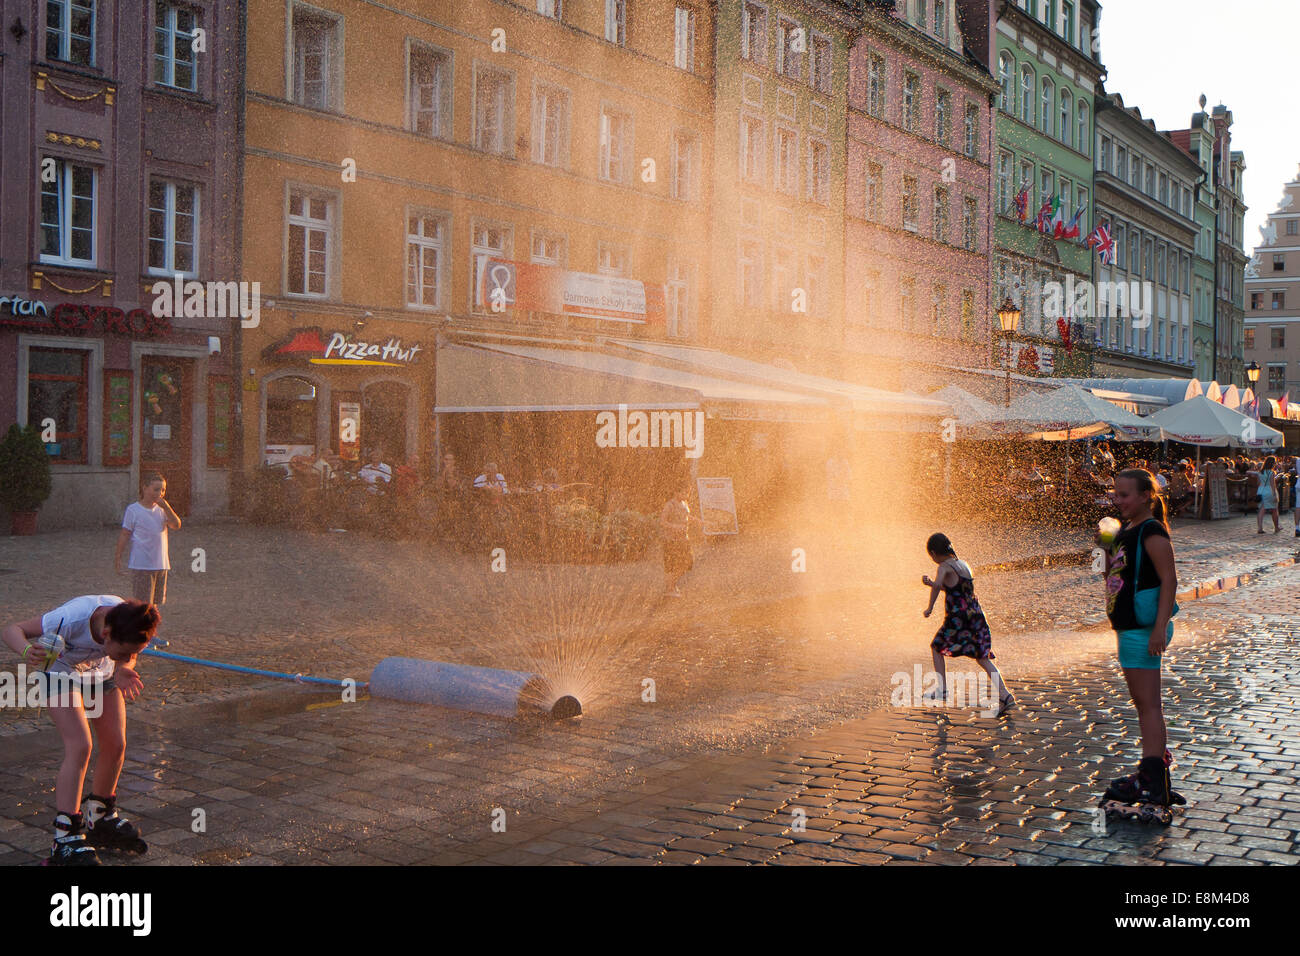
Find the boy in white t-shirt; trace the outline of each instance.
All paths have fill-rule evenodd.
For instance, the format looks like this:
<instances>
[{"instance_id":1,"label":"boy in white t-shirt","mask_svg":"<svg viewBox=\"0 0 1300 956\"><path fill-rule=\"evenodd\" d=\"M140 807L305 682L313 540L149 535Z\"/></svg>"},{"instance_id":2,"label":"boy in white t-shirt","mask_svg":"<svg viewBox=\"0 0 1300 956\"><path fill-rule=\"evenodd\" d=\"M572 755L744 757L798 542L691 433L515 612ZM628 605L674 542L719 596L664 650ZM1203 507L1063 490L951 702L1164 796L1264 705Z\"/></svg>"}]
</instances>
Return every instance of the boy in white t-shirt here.
<instances>
[{"instance_id":1,"label":"boy in white t-shirt","mask_svg":"<svg viewBox=\"0 0 1300 956\"><path fill-rule=\"evenodd\" d=\"M133 597L148 604L164 605L166 598L166 587L169 568L168 530L179 530L182 522L165 498L166 482L162 475L155 472L142 477L140 499L127 507L115 551L114 562L116 572L125 575L129 571L132 581ZM123 569L122 561L129 545L129 558L127 569Z\"/></svg>"},{"instance_id":2,"label":"boy in white t-shirt","mask_svg":"<svg viewBox=\"0 0 1300 956\"><path fill-rule=\"evenodd\" d=\"M78 866L99 865L96 848L142 853L148 849L136 826L118 816L116 792L125 754L126 699L135 699L144 685L135 668L136 659L155 634L160 617L156 606L111 595L80 595L47 613L0 628L0 642L19 654L28 671L41 673L50 715L65 749L55 786L56 813L53 844L48 864ZM99 744L91 795L83 803L82 794L92 750L92 731ZM57 658L46 643L56 635L63 643Z\"/></svg>"}]
</instances>

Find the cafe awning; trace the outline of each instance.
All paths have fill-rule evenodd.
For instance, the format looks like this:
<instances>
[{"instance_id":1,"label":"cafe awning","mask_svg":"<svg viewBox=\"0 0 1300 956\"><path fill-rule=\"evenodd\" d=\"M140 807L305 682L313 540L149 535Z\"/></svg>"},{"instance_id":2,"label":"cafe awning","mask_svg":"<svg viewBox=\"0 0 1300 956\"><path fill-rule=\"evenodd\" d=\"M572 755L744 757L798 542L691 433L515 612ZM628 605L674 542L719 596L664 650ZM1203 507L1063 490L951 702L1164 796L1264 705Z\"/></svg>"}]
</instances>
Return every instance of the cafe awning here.
<instances>
[{"instance_id":1,"label":"cafe awning","mask_svg":"<svg viewBox=\"0 0 1300 956\"><path fill-rule=\"evenodd\" d=\"M827 417L828 405L824 398L756 384L736 381L664 367L599 350L484 341L471 345L450 345L438 349L436 413L612 410L623 404L630 409L701 409L713 418L770 421L816 421Z\"/></svg>"}]
</instances>

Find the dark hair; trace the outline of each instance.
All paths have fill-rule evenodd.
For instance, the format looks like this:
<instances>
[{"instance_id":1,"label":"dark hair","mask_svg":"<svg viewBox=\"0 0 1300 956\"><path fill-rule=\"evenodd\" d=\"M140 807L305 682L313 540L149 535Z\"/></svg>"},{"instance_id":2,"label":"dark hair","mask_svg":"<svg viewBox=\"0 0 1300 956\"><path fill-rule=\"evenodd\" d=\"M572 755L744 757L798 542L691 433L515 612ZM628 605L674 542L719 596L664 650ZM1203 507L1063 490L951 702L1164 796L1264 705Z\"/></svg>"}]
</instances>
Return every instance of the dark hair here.
<instances>
[{"instance_id":1,"label":"dark hair","mask_svg":"<svg viewBox=\"0 0 1300 956\"><path fill-rule=\"evenodd\" d=\"M1139 492L1148 492L1151 497L1151 508L1153 517L1163 525L1168 532L1169 528L1167 518L1168 510L1154 477L1149 470L1137 468L1130 468L1120 472L1115 477L1116 482L1121 478L1128 478L1135 481Z\"/></svg>"},{"instance_id":2,"label":"dark hair","mask_svg":"<svg viewBox=\"0 0 1300 956\"><path fill-rule=\"evenodd\" d=\"M928 552L939 555L949 555L955 557L956 553L949 538L945 534L939 533L934 533L928 538L926 546Z\"/></svg>"},{"instance_id":3,"label":"dark hair","mask_svg":"<svg viewBox=\"0 0 1300 956\"><path fill-rule=\"evenodd\" d=\"M1264 462L1264 469L1269 470L1275 468L1277 461L1275 456L1269 454Z\"/></svg>"},{"instance_id":4,"label":"dark hair","mask_svg":"<svg viewBox=\"0 0 1300 956\"><path fill-rule=\"evenodd\" d=\"M152 471L141 475L140 482L142 488L156 481L165 481L164 477L160 472Z\"/></svg>"},{"instance_id":5,"label":"dark hair","mask_svg":"<svg viewBox=\"0 0 1300 956\"><path fill-rule=\"evenodd\" d=\"M129 599L107 611L105 622L111 630L111 637L119 642L131 645L142 645L153 638L160 621L159 609L153 604L147 604L138 600Z\"/></svg>"}]
</instances>

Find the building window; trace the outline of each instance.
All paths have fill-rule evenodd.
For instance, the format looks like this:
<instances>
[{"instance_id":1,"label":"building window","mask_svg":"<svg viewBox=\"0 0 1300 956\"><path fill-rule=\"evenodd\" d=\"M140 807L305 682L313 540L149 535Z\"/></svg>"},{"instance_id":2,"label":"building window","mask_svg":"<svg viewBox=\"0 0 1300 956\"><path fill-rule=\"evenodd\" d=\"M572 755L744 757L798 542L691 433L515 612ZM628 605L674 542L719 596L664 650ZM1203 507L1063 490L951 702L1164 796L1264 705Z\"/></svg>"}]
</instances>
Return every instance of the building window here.
<instances>
[{"instance_id":1,"label":"building window","mask_svg":"<svg viewBox=\"0 0 1300 956\"><path fill-rule=\"evenodd\" d=\"M949 92L944 90L938 90L936 94L935 118L936 124L936 139L939 144L947 148L951 146L951 128L952 124L951 111L951 96Z\"/></svg>"},{"instance_id":2,"label":"building window","mask_svg":"<svg viewBox=\"0 0 1300 956\"><path fill-rule=\"evenodd\" d=\"M1010 53L1003 53L1000 58L999 76L1000 88L998 105L1000 110L1009 113L1014 113L1014 91L1013 87L1014 65L1014 60Z\"/></svg>"},{"instance_id":3,"label":"building window","mask_svg":"<svg viewBox=\"0 0 1300 956\"><path fill-rule=\"evenodd\" d=\"M322 298L328 295L330 287L331 256L333 242L334 200L301 192L291 192L289 200L287 267L287 293Z\"/></svg>"},{"instance_id":4,"label":"building window","mask_svg":"<svg viewBox=\"0 0 1300 956\"><path fill-rule=\"evenodd\" d=\"M798 186L798 136L795 130L779 126L775 130L775 188L789 194L796 194Z\"/></svg>"},{"instance_id":5,"label":"building window","mask_svg":"<svg viewBox=\"0 0 1300 956\"><path fill-rule=\"evenodd\" d=\"M933 238L937 241L946 243L949 238L949 194L947 189L943 187L936 187L934 192L933 213Z\"/></svg>"},{"instance_id":6,"label":"building window","mask_svg":"<svg viewBox=\"0 0 1300 956\"><path fill-rule=\"evenodd\" d=\"M478 67L475 72L474 108L474 146L480 150L499 155L511 155L513 146L514 112L514 78L512 74L490 68Z\"/></svg>"},{"instance_id":7,"label":"building window","mask_svg":"<svg viewBox=\"0 0 1300 956\"><path fill-rule=\"evenodd\" d=\"M902 208L903 228L916 233L919 228L919 200L918 185L916 177L903 175Z\"/></svg>"},{"instance_id":8,"label":"building window","mask_svg":"<svg viewBox=\"0 0 1300 956\"><path fill-rule=\"evenodd\" d=\"M557 267L563 267L566 260L567 242L564 236L545 232L535 232L532 237L531 250L531 263L536 264Z\"/></svg>"},{"instance_id":9,"label":"building window","mask_svg":"<svg viewBox=\"0 0 1300 956\"><path fill-rule=\"evenodd\" d=\"M830 179L831 175L830 156L830 148L827 143L814 140L809 140L808 196L813 201L825 204L830 202Z\"/></svg>"},{"instance_id":10,"label":"building window","mask_svg":"<svg viewBox=\"0 0 1300 956\"><path fill-rule=\"evenodd\" d=\"M1050 78L1044 77L1041 86L1041 104L1040 127L1043 132L1050 136L1055 135L1055 88Z\"/></svg>"},{"instance_id":11,"label":"building window","mask_svg":"<svg viewBox=\"0 0 1300 956\"><path fill-rule=\"evenodd\" d=\"M880 222L883 218L883 169L880 163L868 162L866 169L865 206L864 210L866 218L871 221Z\"/></svg>"},{"instance_id":12,"label":"building window","mask_svg":"<svg viewBox=\"0 0 1300 956\"><path fill-rule=\"evenodd\" d=\"M267 384L266 407L266 439L268 444L305 445L315 446L316 441L317 397L317 388L310 380L296 376L290 376L273 380Z\"/></svg>"},{"instance_id":13,"label":"building window","mask_svg":"<svg viewBox=\"0 0 1300 956\"><path fill-rule=\"evenodd\" d=\"M975 340L975 293L971 290L963 290L961 302L961 337L965 340Z\"/></svg>"},{"instance_id":14,"label":"building window","mask_svg":"<svg viewBox=\"0 0 1300 956\"><path fill-rule=\"evenodd\" d=\"M1167 174L1160 172L1158 178L1158 197L1161 204L1167 206L1169 205L1169 180Z\"/></svg>"},{"instance_id":15,"label":"building window","mask_svg":"<svg viewBox=\"0 0 1300 956\"><path fill-rule=\"evenodd\" d=\"M931 318L932 333L936 335L941 335L943 331L943 303L946 296L946 289L942 284L937 284L932 287Z\"/></svg>"},{"instance_id":16,"label":"building window","mask_svg":"<svg viewBox=\"0 0 1300 956\"><path fill-rule=\"evenodd\" d=\"M96 261L95 237L97 212L96 203L97 172L93 167L55 158L53 181L47 182L42 174L41 215L41 262L84 266L94 266Z\"/></svg>"},{"instance_id":17,"label":"building window","mask_svg":"<svg viewBox=\"0 0 1300 956\"><path fill-rule=\"evenodd\" d=\"M747 2L743 6L742 20L741 57L762 65L766 63L766 9L757 3Z\"/></svg>"},{"instance_id":18,"label":"building window","mask_svg":"<svg viewBox=\"0 0 1300 956\"><path fill-rule=\"evenodd\" d=\"M1264 293L1252 293L1250 299L1250 308L1253 310L1257 310L1263 308L1264 297Z\"/></svg>"},{"instance_id":19,"label":"building window","mask_svg":"<svg viewBox=\"0 0 1300 956\"><path fill-rule=\"evenodd\" d=\"M946 0L935 0L934 5L934 12L933 29L934 35L942 41L946 41L948 36L948 10Z\"/></svg>"},{"instance_id":20,"label":"building window","mask_svg":"<svg viewBox=\"0 0 1300 956\"><path fill-rule=\"evenodd\" d=\"M964 128L964 153L967 157L975 158L978 146L979 124L979 109L973 105L967 105L965 109Z\"/></svg>"},{"instance_id":21,"label":"building window","mask_svg":"<svg viewBox=\"0 0 1300 956\"><path fill-rule=\"evenodd\" d=\"M758 242L750 240L744 240L739 243L738 268L738 280L740 305L750 308L761 308L763 303L762 263L760 246Z\"/></svg>"},{"instance_id":22,"label":"building window","mask_svg":"<svg viewBox=\"0 0 1300 956\"><path fill-rule=\"evenodd\" d=\"M604 275L617 276L624 276L628 274L628 249L624 246L607 242L598 242L597 272Z\"/></svg>"},{"instance_id":23,"label":"building window","mask_svg":"<svg viewBox=\"0 0 1300 956\"><path fill-rule=\"evenodd\" d=\"M694 72L695 48L695 32L696 28L695 11L689 7L677 6L675 12L675 26L674 63L677 68L690 72Z\"/></svg>"},{"instance_id":24,"label":"building window","mask_svg":"<svg viewBox=\"0 0 1300 956\"><path fill-rule=\"evenodd\" d=\"M1253 349L1255 346L1255 329L1252 327L1247 327L1244 331L1244 347L1247 349Z\"/></svg>"},{"instance_id":25,"label":"building window","mask_svg":"<svg viewBox=\"0 0 1300 956\"><path fill-rule=\"evenodd\" d=\"M196 91L196 73L193 43L196 18L194 10L159 0L155 5L154 56L154 81L158 84L189 91Z\"/></svg>"},{"instance_id":26,"label":"building window","mask_svg":"<svg viewBox=\"0 0 1300 956\"><path fill-rule=\"evenodd\" d=\"M1268 387L1270 392L1277 394L1282 393L1286 388L1286 365L1268 365Z\"/></svg>"},{"instance_id":27,"label":"building window","mask_svg":"<svg viewBox=\"0 0 1300 956\"><path fill-rule=\"evenodd\" d=\"M970 251L977 251L978 245L978 203L976 199L971 197L966 197L964 201L963 224L963 247Z\"/></svg>"},{"instance_id":28,"label":"building window","mask_svg":"<svg viewBox=\"0 0 1300 956\"><path fill-rule=\"evenodd\" d=\"M558 20L562 20L562 0L536 0L536 9L538 14L553 19Z\"/></svg>"},{"instance_id":29,"label":"building window","mask_svg":"<svg viewBox=\"0 0 1300 956\"><path fill-rule=\"evenodd\" d=\"M1089 112L1086 104L1079 104L1077 111L1077 126L1075 147L1086 156L1090 154L1090 135Z\"/></svg>"},{"instance_id":30,"label":"building window","mask_svg":"<svg viewBox=\"0 0 1300 956\"><path fill-rule=\"evenodd\" d=\"M1099 169L1106 172L1113 172L1111 164L1113 155L1112 142L1109 137L1103 136L1101 139L1101 151Z\"/></svg>"},{"instance_id":31,"label":"building window","mask_svg":"<svg viewBox=\"0 0 1300 956\"><path fill-rule=\"evenodd\" d=\"M756 116L742 115L740 125L739 159L740 163L740 175L743 181L754 184L761 184L763 176L764 121Z\"/></svg>"},{"instance_id":32,"label":"building window","mask_svg":"<svg viewBox=\"0 0 1300 956\"><path fill-rule=\"evenodd\" d=\"M1075 8L1074 3L1069 0L1064 0L1062 7L1062 35L1066 42L1071 45L1076 45L1075 28Z\"/></svg>"},{"instance_id":33,"label":"building window","mask_svg":"<svg viewBox=\"0 0 1300 956\"><path fill-rule=\"evenodd\" d=\"M1007 214L1011 210L1013 201L1011 175L1012 161L1012 155L1005 151L999 151L997 172L998 180L998 189L997 208L1000 213Z\"/></svg>"},{"instance_id":34,"label":"building window","mask_svg":"<svg viewBox=\"0 0 1300 956\"><path fill-rule=\"evenodd\" d=\"M899 326L904 329L912 329L915 324L915 279L911 277L905 277L900 280L899 291Z\"/></svg>"},{"instance_id":35,"label":"building window","mask_svg":"<svg viewBox=\"0 0 1300 956\"><path fill-rule=\"evenodd\" d=\"M814 37L812 41L812 57L810 81L819 92L829 94L832 90L832 65L833 49L830 39L823 37Z\"/></svg>"},{"instance_id":36,"label":"building window","mask_svg":"<svg viewBox=\"0 0 1300 956\"><path fill-rule=\"evenodd\" d=\"M677 200L690 201L698 198L698 178L696 174L699 162L698 155L699 144L697 135L686 131L678 131L673 135L672 158L673 162L672 197Z\"/></svg>"},{"instance_id":37,"label":"building window","mask_svg":"<svg viewBox=\"0 0 1300 956\"><path fill-rule=\"evenodd\" d=\"M1067 146L1073 146L1072 126L1071 122L1073 101L1071 93L1063 88L1061 95L1059 125L1059 139Z\"/></svg>"},{"instance_id":38,"label":"building window","mask_svg":"<svg viewBox=\"0 0 1300 956\"><path fill-rule=\"evenodd\" d=\"M1285 308L1285 292L1281 291L1272 291L1271 308L1273 310L1281 310Z\"/></svg>"},{"instance_id":39,"label":"building window","mask_svg":"<svg viewBox=\"0 0 1300 956\"><path fill-rule=\"evenodd\" d=\"M478 311L484 311L490 308L491 303L480 301L478 277L481 266L484 260L492 258L509 259L512 247L512 232L509 226L480 223L472 223L471 228L471 243L469 263L471 268L470 285L470 301L476 304Z\"/></svg>"},{"instance_id":40,"label":"building window","mask_svg":"<svg viewBox=\"0 0 1300 956\"><path fill-rule=\"evenodd\" d=\"M1294 236L1295 235L1300 234L1300 221L1293 219L1287 221L1286 228L1286 234Z\"/></svg>"},{"instance_id":41,"label":"building window","mask_svg":"<svg viewBox=\"0 0 1300 956\"><path fill-rule=\"evenodd\" d=\"M1031 67L1024 64L1021 69L1021 108L1020 119L1028 125L1034 126L1034 106L1035 102L1034 91L1035 86L1034 73Z\"/></svg>"},{"instance_id":42,"label":"building window","mask_svg":"<svg viewBox=\"0 0 1300 956\"><path fill-rule=\"evenodd\" d=\"M692 289L694 285L694 266L681 260L670 259L665 290L668 336L682 338L692 337L694 331Z\"/></svg>"},{"instance_id":43,"label":"building window","mask_svg":"<svg viewBox=\"0 0 1300 956\"><path fill-rule=\"evenodd\" d=\"M409 77L410 129L417 134L437 138L449 137L451 130L452 61L450 53L413 45L409 54Z\"/></svg>"},{"instance_id":44,"label":"building window","mask_svg":"<svg viewBox=\"0 0 1300 956\"><path fill-rule=\"evenodd\" d=\"M300 105L321 110L334 108L333 75L338 21L295 8L292 21L294 59L292 80L293 100Z\"/></svg>"},{"instance_id":45,"label":"building window","mask_svg":"<svg viewBox=\"0 0 1300 956\"><path fill-rule=\"evenodd\" d=\"M436 309L442 307L442 275L445 259L445 237L446 224L441 217L430 215L410 215L408 219L407 250L407 278L406 301L409 306Z\"/></svg>"},{"instance_id":46,"label":"building window","mask_svg":"<svg viewBox=\"0 0 1300 956\"><path fill-rule=\"evenodd\" d=\"M87 464L87 412L89 349L61 349L33 347L28 349L28 397L27 422L38 427L47 417L55 422L55 441L45 446L52 463L69 464Z\"/></svg>"},{"instance_id":47,"label":"building window","mask_svg":"<svg viewBox=\"0 0 1300 956\"><path fill-rule=\"evenodd\" d=\"M916 132L917 128L920 109L920 80L916 75L909 72L904 74L903 89L903 128L909 132Z\"/></svg>"},{"instance_id":48,"label":"building window","mask_svg":"<svg viewBox=\"0 0 1300 956\"><path fill-rule=\"evenodd\" d=\"M198 231L199 200L197 186L155 179L151 179L149 187L148 234L148 271L153 274L169 275L178 273L187 276L196 276L196 251Z\"/></svg>"},{"instance_id":49,"label":"building window","mask_svg":"<svg viewBox=\"0 0 1300 956\"><path fill-rule=\"evenodd\" d=\"M622 46L626 45L626 0L605 0L605 39L609 42Z\"/></svg>"},{"instance_id":50,"label":"building window","mask_svg":"<svg viewBox=\"0 0 1300 956\"><path fill-rule=\"evenodd\" d=\"M1285 255L1281 254L1273 254L1273 271L1278 272L1285 271Z\"/></svg>"},{"instance_id":51,"label":"building window","mask_svg":"<svg viewBox=\"0 0 1300 956\"><path fill-rule=\"evenodd\" d=\"M868 58L867 99L867 107L869 114L877 118L883 118L886 105L886 65L883 57L876 54L870 54Z\"/></svg>"},{"instance_id":52,"label":"building window","mask_svg":"<svg viewBox=\"0 0 1300 956\"><path fill-rule=\"evenodd\" d=\"M533 161L549 166L562 168L568 166L569 140L570 92L560 88L539 83L534 92L533 127Z\"/></svg>"},{"instance_id":53,"label":"building window","mask_svg":"<svg viewBox=\"0 0 1300 956\"><path fill-rule=\"evenodd\" d=\"M792 21L780 17L778 21L777 72L789 78L797 80L802 79L803 59L803 50L806 49L805 29Z\"/></svg>"},{"instance_id":54,"label":"building window","mask_svg":"<svg viewBox=\"0 0 1300 956\"><path fill-rule=\"evenodd\" d=\"M46 59L58 60L86 67L95 66L95 53L94 42L96 19L96 10L94 0L46 0Z\"/></svg>"}]
</instances>

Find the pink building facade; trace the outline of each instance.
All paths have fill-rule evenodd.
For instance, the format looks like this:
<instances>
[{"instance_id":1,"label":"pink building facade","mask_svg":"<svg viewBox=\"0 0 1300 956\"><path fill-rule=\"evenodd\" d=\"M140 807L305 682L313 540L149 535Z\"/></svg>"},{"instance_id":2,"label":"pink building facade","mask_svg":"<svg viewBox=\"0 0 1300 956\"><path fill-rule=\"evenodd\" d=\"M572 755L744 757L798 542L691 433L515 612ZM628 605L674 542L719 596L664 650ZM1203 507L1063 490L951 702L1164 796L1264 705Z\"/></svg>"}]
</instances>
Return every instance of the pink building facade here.
<instances>
[{"instance_id":1,"label":"pink building facade","mask_svg":"<svg viewBox=\"0 0 1300 956\"><path fill-rule=\"evenodd\" d=\"M878 383L886 386L915 385L917 376L937 385L944 381L917 366L975 367L989 364L993 340L991 290L990 140L993 133L992 99L998 88L990 73L965 55L954 3L929 2L902 5L894 17L870 8L850 55L848 103L846 201L846 345L850 351L876 359Z\"/></svg>"}]
</instances>

